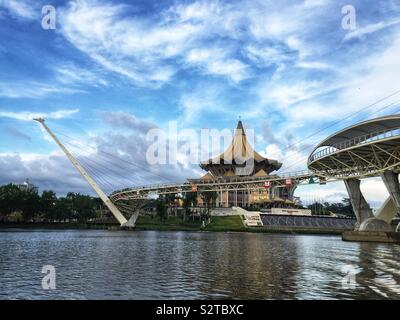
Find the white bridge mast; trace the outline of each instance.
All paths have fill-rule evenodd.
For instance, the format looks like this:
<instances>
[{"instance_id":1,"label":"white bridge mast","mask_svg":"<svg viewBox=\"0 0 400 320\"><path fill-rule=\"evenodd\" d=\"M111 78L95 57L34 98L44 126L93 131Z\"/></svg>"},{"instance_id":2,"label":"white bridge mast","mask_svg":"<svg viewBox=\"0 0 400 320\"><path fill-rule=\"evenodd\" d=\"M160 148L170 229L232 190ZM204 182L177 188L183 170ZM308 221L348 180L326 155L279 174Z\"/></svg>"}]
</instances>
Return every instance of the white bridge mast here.
<instances>
[{"instance_id":1,"label":"white bridge mast","mask_svg":"<svg viewBox=\"0 0 400 320\"><path fill-rule=\"evenodd\" d=\"M122 226L127 223L127 219L126 219L115 205L101 189L98 185L93 179L66 148L48 127L45 123L45 120L42 118L37 118L32 120L34 120L39 122L50 135L54 140L57 144L63 151L74 166L85 179L93 189L98 195L114 216Z\"/></svg>"}]
</instances>

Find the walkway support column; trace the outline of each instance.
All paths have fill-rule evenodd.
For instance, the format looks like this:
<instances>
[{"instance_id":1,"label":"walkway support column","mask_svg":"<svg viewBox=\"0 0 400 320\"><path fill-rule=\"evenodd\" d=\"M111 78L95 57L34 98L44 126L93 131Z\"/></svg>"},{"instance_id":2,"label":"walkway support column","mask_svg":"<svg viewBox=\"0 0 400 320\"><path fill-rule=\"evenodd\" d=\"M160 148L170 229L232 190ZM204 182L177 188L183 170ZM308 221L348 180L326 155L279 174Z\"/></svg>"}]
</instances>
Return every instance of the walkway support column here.
<instances>
[{"instance_id":1,"label":"walkway support column","mask_svg":"<svg viewBox=\"0 0 400 320\"><path fill-rule=\"evenodd\" d=\"M364 197L361 191L360 186L360 180L355 178L351 178L349 179L345 179L344 181L352 206L353 210L355 214L359 225L367 219L373 217L373 214L371 209Z\"/></svg>"},{"instance_id":2,"label":"walkway support column","mask_svg":"<svg viewBox=\"0 0 400 320\"><path fill-rule=\"evenodd\" d=\"M399 178L398 174L393 171L384 171L381 175L382 180L384 183L392 200L394 203L396 208L396 212L393 213L393 217L398 213L400 212L400 191Z\"/></svg>"}]
</instances>

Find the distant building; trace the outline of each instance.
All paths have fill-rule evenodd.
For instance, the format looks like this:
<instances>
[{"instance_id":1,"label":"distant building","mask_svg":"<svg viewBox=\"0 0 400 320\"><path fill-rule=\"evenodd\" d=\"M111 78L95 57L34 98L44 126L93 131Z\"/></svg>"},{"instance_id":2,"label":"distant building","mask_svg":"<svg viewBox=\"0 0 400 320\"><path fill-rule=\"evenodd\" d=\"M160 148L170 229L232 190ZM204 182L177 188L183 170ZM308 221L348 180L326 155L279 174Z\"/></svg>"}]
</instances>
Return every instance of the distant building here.
<instances>
[{"instance_id":1,"label":"distant building","mask_svg":"<svg viewBox=\"0 0 400 320\"><path fill-rule=\"evenodd\" d=\"M29 179L26 179L23 183L17 184L16 185L18 188L24 191L27 191L38 192L38 187L31 183L30 183Z\"/></svg>"}]
</instances>

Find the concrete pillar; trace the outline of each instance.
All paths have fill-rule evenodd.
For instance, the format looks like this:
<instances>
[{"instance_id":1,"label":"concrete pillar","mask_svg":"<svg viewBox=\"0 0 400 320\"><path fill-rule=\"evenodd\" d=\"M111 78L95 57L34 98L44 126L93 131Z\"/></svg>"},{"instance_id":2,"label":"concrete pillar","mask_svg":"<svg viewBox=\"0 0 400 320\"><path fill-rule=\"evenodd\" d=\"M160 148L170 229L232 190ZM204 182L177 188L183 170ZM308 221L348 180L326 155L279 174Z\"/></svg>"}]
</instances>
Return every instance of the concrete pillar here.
<instances>
[{"instance_id":1,"label":"concrete pillar","mask_svg":"<svg viewBox=\"0 0 400 320\"><path fill-rule=\"evenodd\" d=\"M388 191L391 198L394 203L397 210L393 213L393 217L398 213L400 212L400 190L399 179L398 174L392 171L386 171L382 173L381 172L381 177Z\"/></svg>"},{"instance_id":2,"label":"concrete pillar","mask_svg":"<svg viewBox=\"0 0 400 320\"><path fill-rule=\"evenodd\" d=\"M360 180L355 178L345 179L344 181L351 203L358 222L360 224L367 219L373 217L372 211L361 192L360 185Z\"/></svg>"},{"instance_id":3,"label":"concrete pillar","mask_svg":"<svg viewBox=\"0 0 400 320\"><path fill-rule=\"evenodd\" d=\"M397 211L396 205L395 204L391 197L389 196L378 210L377 209L376 216L377 218L382 220L390 224L395 215Z\"/></svg>"}]
</instances>

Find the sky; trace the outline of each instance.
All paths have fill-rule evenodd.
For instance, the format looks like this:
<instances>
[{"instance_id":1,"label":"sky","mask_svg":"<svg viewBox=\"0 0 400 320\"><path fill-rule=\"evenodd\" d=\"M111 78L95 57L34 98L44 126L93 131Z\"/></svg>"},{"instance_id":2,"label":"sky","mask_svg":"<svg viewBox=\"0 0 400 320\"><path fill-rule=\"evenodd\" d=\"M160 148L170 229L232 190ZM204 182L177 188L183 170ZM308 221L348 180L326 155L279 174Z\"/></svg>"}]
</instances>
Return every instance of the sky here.
<instances>
[{"instance_id":1,"label":"sky","mask_svg":"<svg viewBox=\"0 0 400 320\"><path fill-rule=\"evenodd\" d=\"M400 98L398 94L379 101L400 89L400 4L399 0L368 1L312 0L282 1L146 1L86 0L56 1L0 0L0 183L21 182L28 178L42 190L52 189L61 195L69 191L89 193L90 189L69 163L56 145L32 118L42 116L63 142L69 141L74 152L89 166L107 192L123 186L161 183L179 182L204 174L197 165L191 164L185 154L178 154L177 163L166 165L148 165L145 154L149 144L146 134L152 128L168 129L171 122L175 120L179 131L186 129L234 129L239 118L247 129L254 129L256 150L265 156L283 162L282 172L305 170L308 156L316 144L331 133L357 122L382 115L400 112ZM300 187L295 193L305 199L316 198L328 201L340 201L346 194L343 182ZM367 199L374 206L378 206L388 195L379 178L363 180L362 188ZM56 29L42 28L42 7L51 4L56 10ZM344 28L342 22L347 13L341 9L350 4L355 10L355 28Z\"/></svg>"}]
</instances>

